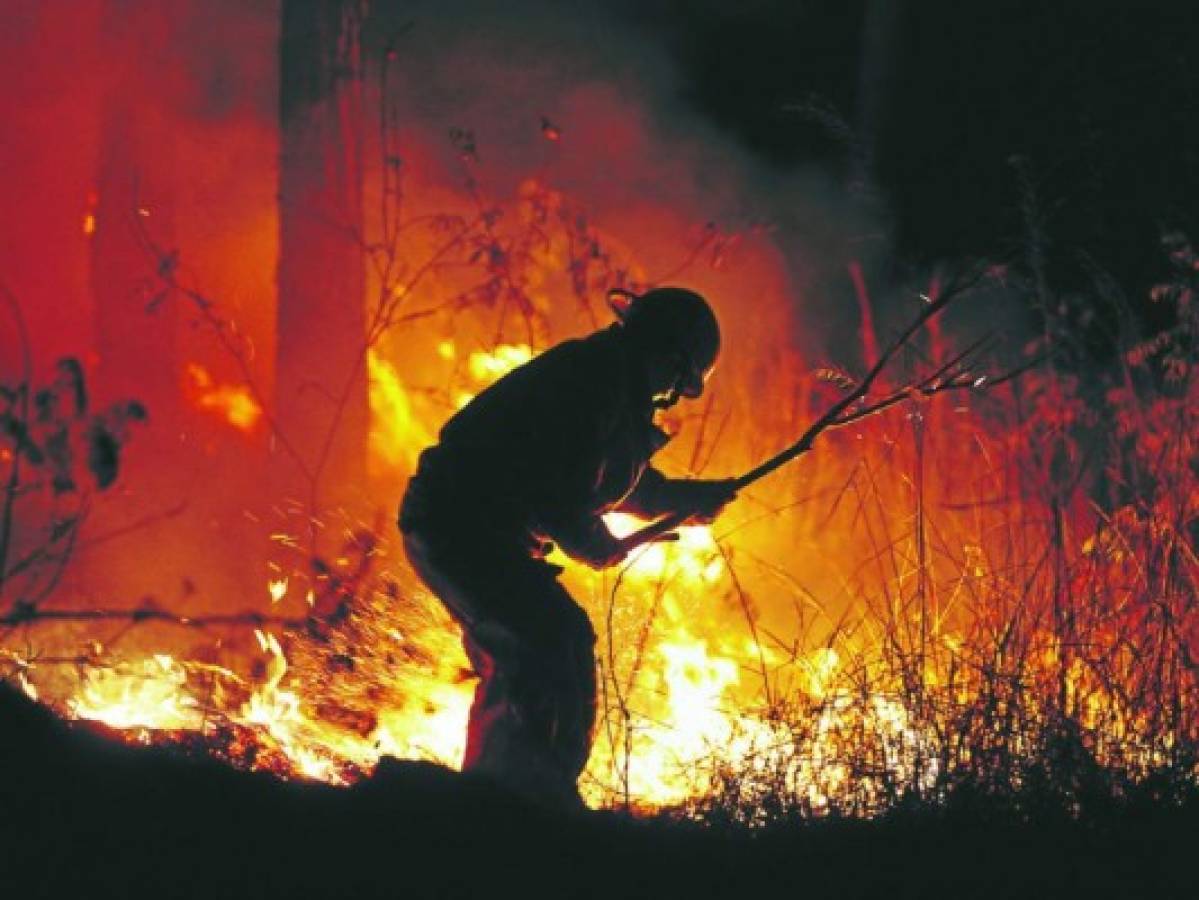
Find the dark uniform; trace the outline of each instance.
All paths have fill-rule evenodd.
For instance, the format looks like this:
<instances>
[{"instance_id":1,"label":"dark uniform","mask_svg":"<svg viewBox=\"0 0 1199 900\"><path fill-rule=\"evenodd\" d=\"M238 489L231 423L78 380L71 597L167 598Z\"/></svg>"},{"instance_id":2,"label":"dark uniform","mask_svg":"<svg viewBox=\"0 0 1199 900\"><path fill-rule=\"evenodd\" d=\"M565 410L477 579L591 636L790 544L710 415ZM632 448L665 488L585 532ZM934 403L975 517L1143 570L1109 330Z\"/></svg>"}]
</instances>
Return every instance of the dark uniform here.
<instances>
[{"instance_id":1,"label":"dark uniform","mask_svg":"<svg viewBox=\"0 0 1199 900\"><path fill-rule=\"evenodd\" d=\"M603 560L618 544L599 517L614 508L652 517L674 509L685 481L669 480L647 464L667 438L652 422L654 408L642 361L617 326L555 346L482 392L444 426L438 444L424 452L404 498L399 520L410 562L463 628L466 653L480 680L471 710L463 769L488 772L528 793L577 802L576 780L588 760L595 718L595 634L587 616L557 580L561 569L542 560L547 539L579 559Z\"/></svg>"}]
</instances>

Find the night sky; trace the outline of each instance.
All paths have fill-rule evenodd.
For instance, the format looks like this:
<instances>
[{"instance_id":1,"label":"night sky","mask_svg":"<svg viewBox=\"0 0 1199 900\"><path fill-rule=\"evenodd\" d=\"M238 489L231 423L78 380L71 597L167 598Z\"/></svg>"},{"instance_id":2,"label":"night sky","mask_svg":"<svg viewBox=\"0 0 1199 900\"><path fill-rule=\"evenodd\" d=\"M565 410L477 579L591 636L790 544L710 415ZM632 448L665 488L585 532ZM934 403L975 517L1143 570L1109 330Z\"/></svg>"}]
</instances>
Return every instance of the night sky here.
<instances>
[{"instance_id":1,"label":"night sky","mask_svg":"<svg viewBox=\"0 0 1199 900\"><path fill-rule=\"evenodd\" d=\"M1056 276L1066 288L1078 285L1077 253L1086 252L1102 262L1131 291L1143 285L1161 265L1157 241L1161 227L1190 227L1199 193L1199 127L1196 123L1195 28L1184 2L1143 3L922 0L918 2L688 2L625 3L624 15L654 37L681 69L680 99L733 134L756 155L781 171L816 164L851 178L851 147L837 129L806 109L816 102L860 132L863 122L864 45L873 26L876 36L869 63L877 78L873 105L875 206L892 227L898 256L913 261L977 254L1000 257L1017 251L1024 232L1021 179L1033 188L1052 245Z\"/></svg>"}]
</instances>

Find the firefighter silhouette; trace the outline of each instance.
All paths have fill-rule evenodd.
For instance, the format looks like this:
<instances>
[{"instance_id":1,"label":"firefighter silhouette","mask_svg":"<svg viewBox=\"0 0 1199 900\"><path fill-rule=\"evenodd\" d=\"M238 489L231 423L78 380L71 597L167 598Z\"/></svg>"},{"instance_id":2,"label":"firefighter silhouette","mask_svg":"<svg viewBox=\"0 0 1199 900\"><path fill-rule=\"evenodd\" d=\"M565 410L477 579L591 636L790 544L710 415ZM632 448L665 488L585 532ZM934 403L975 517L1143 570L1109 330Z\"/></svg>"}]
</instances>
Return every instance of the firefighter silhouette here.
<instances>
[{"instance_id":1,"label":"firefighter silhouette","mask_svg":"<svg viewBox=\"0 0 1199 900\"><path fill-rule=\"evenodd\" d=\"M701 395L721 347L717 320L703 297L682 288L658 288L639 296L615 291L608 298L620 321L585 338L565 341L504 376L455 414L441 430L438 444L424 451L402 502L399 521L407 554L416 572L462 626L466 653L479 679L470 713L463 770L484 773L522 794L557 804L578 805L577 780L590 754L596 712L595 633L586 614L559 582L560 569L542 559L551 541L568 555L598 569L618 564L626 555L600 516L617 509L647 518L678 512L709 522L733 496L732 480L671 480L648 464L668 438L653 423L655 411Z\"/></svg>"}]
</instances>

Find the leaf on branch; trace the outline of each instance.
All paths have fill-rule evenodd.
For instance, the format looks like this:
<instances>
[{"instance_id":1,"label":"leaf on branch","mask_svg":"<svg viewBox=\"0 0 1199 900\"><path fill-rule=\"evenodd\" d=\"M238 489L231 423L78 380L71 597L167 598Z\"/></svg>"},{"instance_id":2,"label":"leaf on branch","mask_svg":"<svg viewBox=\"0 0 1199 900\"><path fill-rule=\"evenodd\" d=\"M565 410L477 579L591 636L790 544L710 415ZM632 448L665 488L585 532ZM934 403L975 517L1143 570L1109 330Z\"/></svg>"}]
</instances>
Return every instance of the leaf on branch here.
<instances>
[{"instance_id":1,"label":"leaf on branch","mask_svg":"<svg viewBox=\"0 0 1199 900\"><path fill-rule=\"evenodd\" d=\"M37 607L33 602L22 600L18 600L13 605L10 612L5 618L7 624L15 625L34 621L37 617Z\"/></svg>"},{"instance_id":2,"label":"leaf on branch","mask_svg":"<svg viewBox=\"0 0 1199 900\"><path fill-rule=\"evenodd\" d=\"M72 532L77 524L78 520L78 516L70 516L66 518L56 520L51 524L50 535L50 542L54 543L61 540Z\"/></svg>"},{"instance_id":3,"label":"leaf on branch","mask_svg":"<svg viewBox=\"0 0 1199 900\"><path fill-rule=\"evenodd\" d=\"M144 312L153 314L166 300L169 294L169 289L163 288L151 297L144 306Z\"/></svg>"},{"instance_id":4,"label":"leaf on branch","mask_svg":"<svg viewBox=\"0 0 1199 900\"><path fill-rule=\"evenodd\" d=\"M74 418L80 418L87 414L88 404L88 397L83 367L76 357L64 357L55 364L58 371L60 386L68 390L71 396Z\"/></svg>"},{"instance_id":5,"label":"leaf on branch","mask_svg":"<svg viewBox=\"0 0 1199 900\"><path fill-rule=\"evenodd\" d=\"M560 141L562 134L560 128L553 123L547 116L541 116L541 131L543 136L548 140L554 142Z\"/></svg>"},{"instance_id":6,"label":"leaf on branch","mask_svg":"<svg viewBox=\"0 0 1199 900\"><path fill-rule=\"evenodd\" d=\"M76 489L76 484L72 475L73 457L69 433L65 427L60 427L47 438L45 444L46 454L50 461L54 472L52 482L53 490L56 495L71 492Z\"/></svg>"},{"instance_id":7,"label":"leaf on branch","mask_svg":"<svg viewBox=\"0 0 1199 900\"><path fill-rule=\"evenodd\" d=\"M489 271L496 272L504 271L508 263L508 255L504 247L500 246L499 242L493 242L487 249L487 267Z\"/></svg>"},{"instance_id":8,"label":"leaf on branch","mask_svg":"<svg viewBox=\"0 0 1199 900\"><path fill-rule=\"evenodd\" d=\"M1165 380L1170 383L1178 384L1185 381L1189 370L1188 361L1179 356L1173 354L1164 358L1162 363L1163 367Z\"/></svg>"},{"instance_id":9,"label":"leaf on branch","mask_svg":"<svg viewBox=\"0 0 1199 900\"><path fill-rule=\"evenodd\" d=\"M469 162L478 162L479 158L474 133L470 130L452 126L449 130L450 140L462 159Z\"/></svg>"},{"instance_id":10,"label":"leaf on branch","mask_svg":"<svg viewBox=\"0 0 1199 900\"><path fill-rule=\"evenodd\" d=\"M157 274L159 278L165 281L171 280L178 270L180 258L179 250L173 249L160 256L157 268Z\"/></svg>"},{"instance_id":11,"label":"leaf on branch","mask_svg":"<svg viewBox=\"0 0 1199 900\"><path fill-rule=\"evenodd\" d=\"M18 454L24 455L31 464L37 466L42 464L45 458L41 449L33 442L25 423L11 416L7 415L0 419L0 426L7 435L13 440Z\"/></svg>"},{"instance_id":12,"label":"leaf on branch","mask_svg":"<svg viewBox=\"0 0 1199 900\"><path fill-rule=\"evenodd\" d=\"M119 460L120 444L117 438L105 425L102 421L95 421L89 431L87 437L88 454L87 465L99 488L104 489L110 486L116 479L119 469Z\"/></svg>"},{"instance_id":13,"label":"leaf on branch","mask_svg":"<svg viewBox=\"0 0 1199 900\"><path fill-rule=\"evenodd\" d=\"M1164 330L1148 339L1141 342L1128 350L1125 355L1127 362L1133 367L1145 365L1148 360L1171 347L1173 343L1173 334L1171 330Z\"/></svg>"},{"instance_id":14,"label":"leaf on branch","mask_svg":"<svg viewBox=\"0 0 1199 900\"><path fill-rule=\"evenodd\" d=\"M130 616L131 620L135 622L139 622L151 619L164 617L164 611L153 596L145 596L136 609L133 610Z\"/></svg>"},{"instance_id":15,"label":"leaf on branch","mask_svg":"<svg viewBox=\"0 0 1199 900\"><path fill-rule=\"evenodd\" d=\"M858 380L843 369L833 366L827 366L815 370L814 374L817 380L832 384L841 390L848 391L855 389L858 385Z\"/></svg>"},{"instance_id":16,"label":"leaf on branch","mask_svg":"<svg viewBox=\"0 0 1199 900\"><path fill-rule=\"evenodd\" d=\"M138 401L127 401L120 409L120 413L125 420L143 422L148 419L148 411L144 404Z\"/></svg>"},{"instance_id":17,"label":"leaf on branch","mask_svg":"<svg viewBox=\"0 0 1199 900\"><path fill-rule=\"evenodd\" d=\"M56 407L56 396L53 390L46 388L35 392L34 399L35 421L42 423L50 422L55 417Z\"/></svg>"}]
</instances>

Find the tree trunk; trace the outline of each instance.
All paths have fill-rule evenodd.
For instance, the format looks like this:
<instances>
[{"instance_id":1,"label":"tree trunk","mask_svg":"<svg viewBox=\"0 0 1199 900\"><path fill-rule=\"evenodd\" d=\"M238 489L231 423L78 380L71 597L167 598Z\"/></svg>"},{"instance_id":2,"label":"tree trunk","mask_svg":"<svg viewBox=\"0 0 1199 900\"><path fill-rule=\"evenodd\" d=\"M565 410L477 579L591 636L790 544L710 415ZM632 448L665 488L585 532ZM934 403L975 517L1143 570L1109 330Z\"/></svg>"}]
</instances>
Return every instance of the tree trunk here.
<instances>
[{"instance_id":1,"label":"tree trunk","mask_svg":"<svg viewBox=\"0 0 1199 900\"><path fill-rule=\"evenodd\" d=\"M351 497L364 478L369 409L362 353L365 334L361 130L362 78L359 37L364 5L360 0L283 0L280 65L280 186L277 339L277 410L279 424L303 462L281 459L286 484L317 507Z\"/></svg>"},{"instance_id":2,"label":"tree trunk","mask_svg":"<svg viewBox=\"0 0 1199 900\"><path fill-rule=\"evenodd\" d=\"M176 435L179 416L180 378L175 304L159 298L155 274L156 261L139 240L138 230L143 227L161 247L174 246L175 139L163 121L159 98L146 79L164 47L170 47L176 29L166 8L140 14L131 35L121 32L129 23L126 3L114 0L106 17L105 41L118 48L150 47L150 53L128 59L103 102L99 155L94 185L89 196L83 227L90 240L90 281L94 304L97 361L95 385L101 401L137 398L149 408L151 426L146 440L169 443Z\"/></svg>"}]
</instances>

